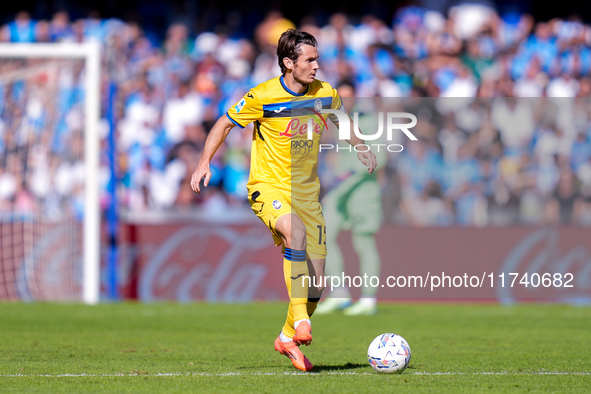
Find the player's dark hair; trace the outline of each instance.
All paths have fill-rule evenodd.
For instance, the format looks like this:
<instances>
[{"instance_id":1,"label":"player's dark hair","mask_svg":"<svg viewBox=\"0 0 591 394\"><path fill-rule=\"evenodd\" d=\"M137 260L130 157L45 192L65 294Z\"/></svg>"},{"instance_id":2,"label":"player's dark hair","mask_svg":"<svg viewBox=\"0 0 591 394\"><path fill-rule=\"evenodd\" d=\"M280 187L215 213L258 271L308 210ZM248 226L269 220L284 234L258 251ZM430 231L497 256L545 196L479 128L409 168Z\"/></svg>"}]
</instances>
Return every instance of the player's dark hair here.
<instances>
[{"instance_id":1,"label":"player's dark hair","mask_svg":"<svg viewBox=\"0 0 591 394\"><path fill-rule=\"evenodd\" d=\"M289 29L283 33L279 39L277 49L278 62L281 69L282 75L286 73L287 69L283 63L283 59L287 57L295 63L299 55L299 47L303 44L310 45L317 48L317 42L314 36L309 33L293 29Z\"/></svg>"},{"instance_id":2,"label":"player's dark hair","mask_svg":"<svg viewBox=\"0 0 591 394\"><path fill-rule=\"evenodd\" d=\"M344 79L337 83L337 89L341 88L342 87L349 87L354 90L355 90L355 86L353 81L349 79Z\"/></svg>"}]
</instances>

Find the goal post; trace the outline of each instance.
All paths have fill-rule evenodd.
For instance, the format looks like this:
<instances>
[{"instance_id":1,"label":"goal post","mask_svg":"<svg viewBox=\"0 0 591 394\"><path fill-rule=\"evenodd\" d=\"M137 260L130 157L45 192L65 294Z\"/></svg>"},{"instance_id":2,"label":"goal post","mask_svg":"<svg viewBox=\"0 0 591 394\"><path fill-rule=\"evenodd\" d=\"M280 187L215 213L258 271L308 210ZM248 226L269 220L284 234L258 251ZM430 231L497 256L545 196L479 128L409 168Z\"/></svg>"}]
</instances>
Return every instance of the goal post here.
<instances>
[{"instance_id":1,"label":"goal post","mask_svg":"<svg viewBox=\"0 0 591 394\"><path fill-rule=\"evenodd\" d=\"M100 285L100 224L99 185L99 153L100 83L100 46L96 41L78 44L74 43L36 44L0 44L0 63L6 59L81 59L84 63L84 154L84 211L82 243L82 289L81 300L87 304L95 304L99 303Z\"/></svg>"}]
</instances>

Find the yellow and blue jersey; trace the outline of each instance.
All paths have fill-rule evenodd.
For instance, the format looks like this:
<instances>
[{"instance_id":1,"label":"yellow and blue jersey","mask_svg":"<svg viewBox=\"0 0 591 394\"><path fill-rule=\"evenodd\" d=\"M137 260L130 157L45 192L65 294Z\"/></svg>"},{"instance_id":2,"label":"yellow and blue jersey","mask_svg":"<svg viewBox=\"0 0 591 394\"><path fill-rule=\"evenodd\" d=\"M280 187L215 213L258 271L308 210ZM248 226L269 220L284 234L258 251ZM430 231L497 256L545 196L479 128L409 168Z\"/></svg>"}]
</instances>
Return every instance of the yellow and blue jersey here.
<instances>
[{"instance_id":1,"label":"yellow and blue jersey","mask_svg":"<svg viewBox=\"0 0 591 394\"><path fill-rule=\"evenodd\" d=\"M317 174L319 146L321 135L327 124L328 114L320 114L320 109L341 109L342 102L335 89L326 82L316 80L308 86L304 93L298 94L289 89L281 76L263 83L250 90L238 103L230 108L226 115L234 124L242 128L254 121L250 174L248 184L249 196L259 183L272 185L288 196L304 201L318 201L320 186ZM308 140L308 120L312 118L313 138Z\"/></svg>"}]
</instances>

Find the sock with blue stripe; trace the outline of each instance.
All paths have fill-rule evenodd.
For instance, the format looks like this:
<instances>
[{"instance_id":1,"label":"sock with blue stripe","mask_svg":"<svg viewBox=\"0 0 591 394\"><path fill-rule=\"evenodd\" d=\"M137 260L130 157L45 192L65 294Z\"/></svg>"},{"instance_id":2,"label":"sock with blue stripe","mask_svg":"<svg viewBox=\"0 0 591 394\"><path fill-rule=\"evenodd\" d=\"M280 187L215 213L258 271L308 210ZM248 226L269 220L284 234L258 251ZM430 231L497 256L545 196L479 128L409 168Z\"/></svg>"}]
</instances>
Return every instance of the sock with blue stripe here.
<instances>
[{"instance_id":1,"label":"sock with blue stripe","mask_svg":"<svg viewBox=\"0 0 591 394\"><path fill-rule=\"evenodd\" d=\"M294 321L310 319L307 311L308 291L308 287L310 283L308 265L306 259L306 250L294 250L289 248L285 248L284 259L284 276L288 293L290 300L287 317L283 330L284 335L291 338L295 335Z\"/></svg>"}]
</instances>

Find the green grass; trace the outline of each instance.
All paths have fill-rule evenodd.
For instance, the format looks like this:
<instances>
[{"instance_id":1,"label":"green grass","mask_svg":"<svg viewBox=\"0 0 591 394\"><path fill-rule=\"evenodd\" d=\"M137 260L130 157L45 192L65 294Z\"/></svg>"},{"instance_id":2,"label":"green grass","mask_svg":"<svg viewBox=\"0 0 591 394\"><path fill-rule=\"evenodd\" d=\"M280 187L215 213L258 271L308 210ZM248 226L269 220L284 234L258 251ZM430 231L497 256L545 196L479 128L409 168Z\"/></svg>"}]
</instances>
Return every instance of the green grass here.
<instances>
[{"instance_id":1,"label":"green grass","mask_svg":"<svg viewBox=\"0 0 591 394\"><path fill-rule=\"evenodd\" d=\"M273 342L283 322L286 305L277 303L237 305L215 304L105 304L93 307L65 304L20 304L0 303L0 392L195 392L204 391L309 392L367 392L403 390L433 392L566 391L588 391L591 387L591 308L560 305L522 305L516 306L429 304L382 304L378 315L370 317L349 317L338 314L313 317L314 344L303 350L316 367L315 373L296 373L288 359L273 351ZM401 375L374 374L366 361L366 349L373 338L382 332L397 332L407 339L413 351L410 367Z\"/></svg>"}]
</instances>

